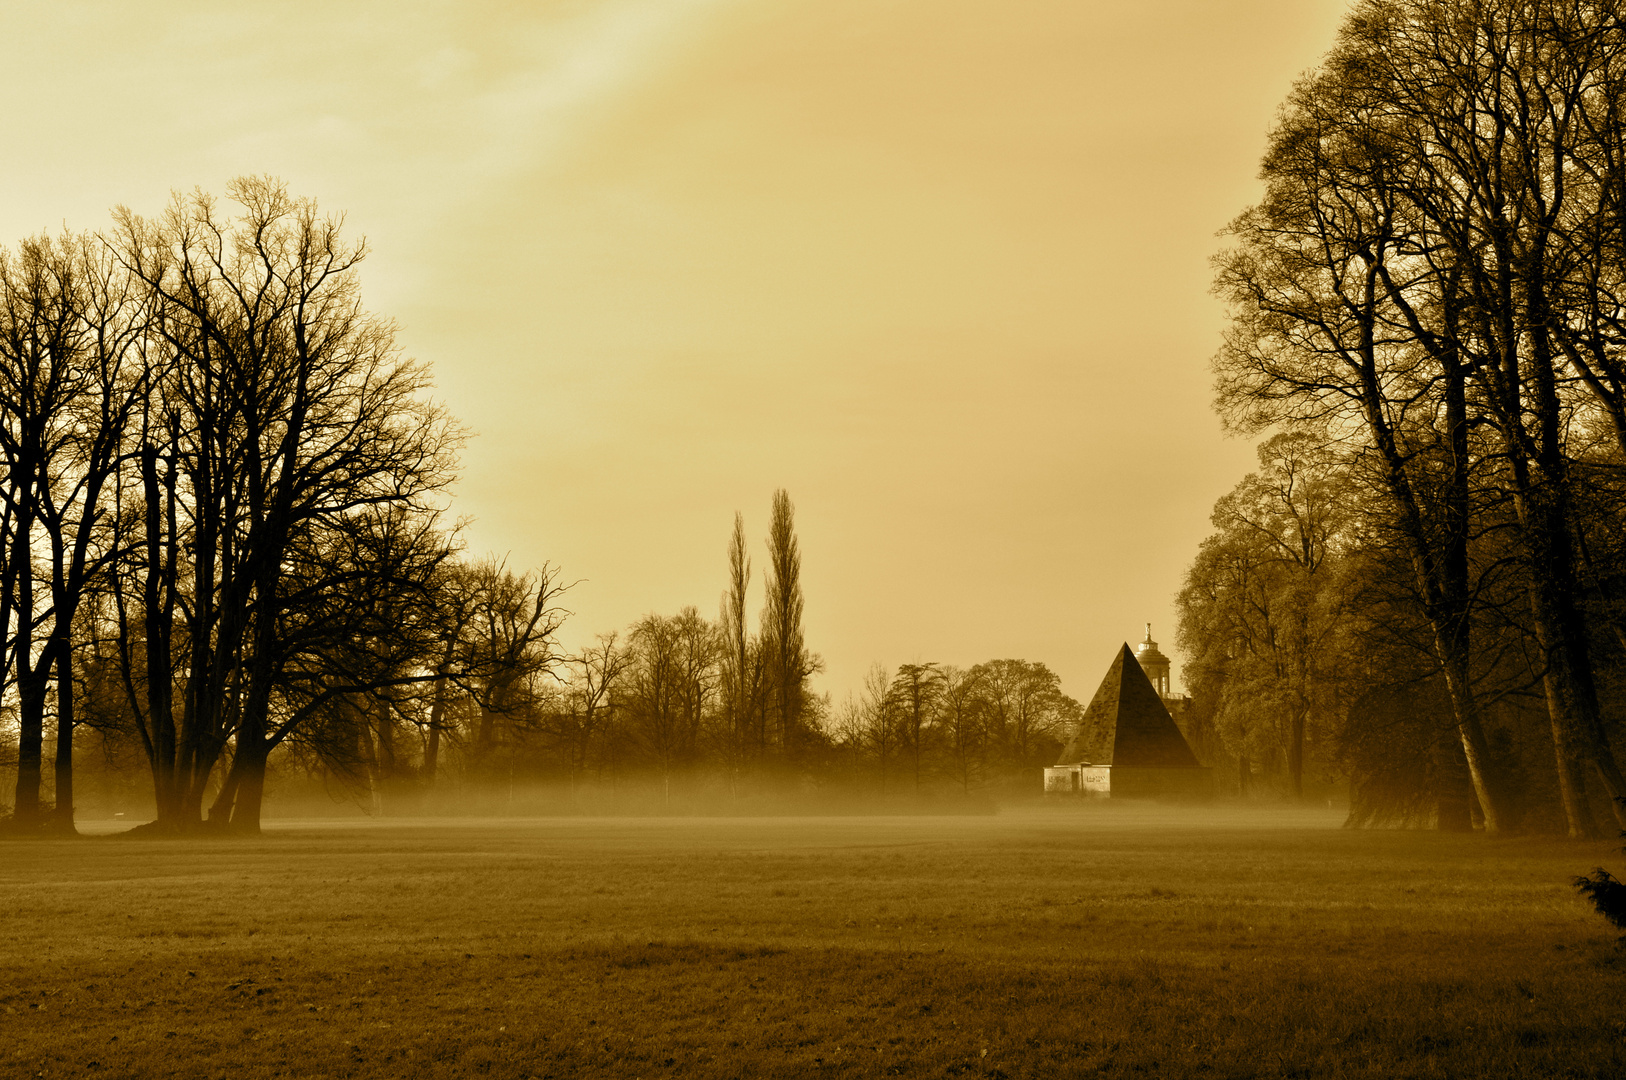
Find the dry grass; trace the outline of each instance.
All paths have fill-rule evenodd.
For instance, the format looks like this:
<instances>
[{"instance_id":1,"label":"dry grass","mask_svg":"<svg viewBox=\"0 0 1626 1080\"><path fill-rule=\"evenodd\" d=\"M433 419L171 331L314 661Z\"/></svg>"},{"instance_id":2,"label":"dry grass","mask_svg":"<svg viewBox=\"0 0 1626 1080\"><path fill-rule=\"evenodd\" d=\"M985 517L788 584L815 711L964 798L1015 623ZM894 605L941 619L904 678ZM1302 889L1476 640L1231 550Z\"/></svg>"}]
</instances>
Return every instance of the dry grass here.
<instances>
[{"instance_id":1,"label":"dry grass","mask_svg":"<svg viewBox=\"0 0 1626 1080\"><path fill-rule=\"evenodd\" d=\"M1571 875L1614 860L1613 846L1341 831L1331 817L1181 812L1094 805L971 818L657 819L287 825L254 842L92 839L4 844L0 864L0 1075L241 1077L1074 1076L1626 1076L1626 953L1568 884Z\"/></svg>"}]
</instances>

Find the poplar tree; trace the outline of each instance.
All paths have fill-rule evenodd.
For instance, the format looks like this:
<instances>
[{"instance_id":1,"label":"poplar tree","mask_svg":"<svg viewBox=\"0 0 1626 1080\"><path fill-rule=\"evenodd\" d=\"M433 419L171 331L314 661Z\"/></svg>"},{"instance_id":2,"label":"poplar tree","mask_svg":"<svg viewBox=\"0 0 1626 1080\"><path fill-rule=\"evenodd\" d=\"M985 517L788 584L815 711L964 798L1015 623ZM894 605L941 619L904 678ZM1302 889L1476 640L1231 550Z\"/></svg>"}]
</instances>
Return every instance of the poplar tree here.
<instances>
[{"instance_id":1,"label":"poplar tree","mask_svg":"<svg viewBox=\"0 0 1626 1080\"><path fill-rule=\"evenodd\" d=\"M767 604L764 613L762 634L769 675L772 714L775 722L774 739L782 754L792 751L800 733L806 679L812 672L812 662L806 651L802 624L804 600L800 581L801 556L794 526L794 507L786 490L778 489L773 498L768 547Z\"/></svg>"},{"instance_id":2,"label":"poplar tree","mask_svg":"<svg viewBox=\"0 0 1626 1080\"><path fill-rule=\"evenodd\" d=\"M724 643L723 693L726 703L726 750L731 786L748 739L757 734L757 754L763 751L761 731L752 732L754 676L758 667L753 661L751 640L747 628L747 596L752 570L747 550L743 516L736 511L728 549L729 586L723 597L720 622Z\"/></svg>"}]
</instances>

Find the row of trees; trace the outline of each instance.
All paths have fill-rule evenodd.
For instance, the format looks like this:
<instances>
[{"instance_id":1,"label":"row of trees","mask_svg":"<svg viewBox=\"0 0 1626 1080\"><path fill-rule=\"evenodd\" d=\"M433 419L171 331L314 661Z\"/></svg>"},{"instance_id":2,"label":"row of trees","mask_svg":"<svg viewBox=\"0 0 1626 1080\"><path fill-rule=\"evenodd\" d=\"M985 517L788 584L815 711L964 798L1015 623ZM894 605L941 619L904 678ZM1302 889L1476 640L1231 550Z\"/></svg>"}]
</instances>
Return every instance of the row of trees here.
<instances>
[{"instance_id":1,"label":"row of trees","mask_svg":"<svg viewBox=\"0 0 1626 1080\"><path fill-rule=\"evenodd\" d=\"M364 801L374 813L650 805L727 806L746 796L908 796L952 792L963 796L1010 782L1030 790L1036 767L1049 761L1079 709L1044 665L1014 660L994 661L965 670L928 663L903 665L892 678L876 667L863 692L836 708L807 686L820 661L806 649L801 621L800 557L790 498L775 494L768 544L766 601L754 633L743 613L752 570L739 515L728 547L730 579L715 622L693 609L641 618L625 631L601 635L576 655L556 647L558 585L552 572L518 576L492 560L473 564L448 554L418 581L419 595L395 597L385 624L396 629L388 646L379 627L365 683L352 671L339 691L298 719L274 709L283 738L267 757L267 773L285 795L318 781L331 795ZM91 775L105 787L142 754L144 719L131 706L118 652L92 639L77 688L78 714L92 735ZM214 802L221 804L232 773L205 779ZM129 784L113 784L127 800Z\"/></svg>"},{"instance_id":2,"label":"row of trees","mask_svg":"<svg viewBox=\"0 0 1626 1080\"><path fill-rule=\"evenodd\" d=\"M701 771L723 779L736 795L742 780L793 773L816 759L823 744L823 701L812 693L808 680L822 665L805 644L800 548L794 526L794 505L782 489L773 496L767 551L766 599L756 634L750 631L747 596L753 574L741 515L736 513L728 550L728 582L715 623L691 606L672 616L646 615L625 631L600 635L592 647L569 659L559 680L539 687L528 717L518 718L510 736L534 777L566 779L572 786L642 772L657 775L666 794L675 775L688 778Z\"/></svg>"},{"instance_id":3,"label":"row of trees","mask_svg":"<svg viewBox=\"0 0 1626 1080\"><path fill-rule=\"evenodd\" d=\"M1577 0L1361 0L1346 20L1333 52L1287 99L1262 166L1266 197L1231 225L1215 288L1231 307L1230 330L1217 361L1220 409L1235 431L1280 431L1262 450L1264 468L1223 502L1182 597L1182 634L1200 712L1233 758L1277 758L1291 785L1300 785L1306 745L1341 746L1342 760L1378 804L1432 791L1442 820L1465 821L1469 805L1492 834L1515 827L1536 770L1549 777L1565 830L1580 837L1598 831L1591 781L1626 822L1626 791L1616 754L1625 549L1621 514L1626 442L1626 24L1616 5ZM1546 731L1538 742L1528 721L1538 713Z\"/></svg>"},{"instance_id":4,"label":"row of trees","mask_svg":"<svg viewBox=\"0 0 1626 1080\"><path fill-rule=\"evenodd\" d=\"M491 563L478 567L441 601L450 635L436 680L388 687L386 705L353 707L312 728L278 763L289 786L308 776L337 782L337 793L367 797L375 811L727 807L784 799L971 794L1010 784L1031 792L1038 767L1051 761L1080 707L1060 691L1058 677L1041 664L1001 659L963 670L931 663L903 665L891 678L877 666L862 691L836 706L808 685L821 662L805 645L799 547L790 497L781 490L773 496L762 607L754 628L746 612L753 571L740 514L727 546L728 582L715 621L691 606L671 615L650 614L570 655L558 651L546 620L535 633L527 622L552 587L549 581L513 578Z\"/></svg>"},{"instance_id":5,"label":"row of trees","mask_svg":"<svg viewBox=\"0 0 1626 1080\"><path fill-rule=\"evenodd\" d=\"M742 655L726 597L722 618L712 623L691 606L673 615L646 615L626 631L601 635L589 649L566 659L557 679L538 683L530 705L504 718L502 777L482 794L486 800L530 787L551 793L546 805L582 804L611 792L657 794L667 807L678 792L686 804L733 805L743 798L806 795L885 797L978 793L1012 784L1031 793L1039 767L1052 761L1080 706L1060 692L1058 677L1041 663L1002 659L963 669L931 663L903 664L891 677L877 665L859 692L838 705L795 682L794 721L784 721L771 599L759 634L746 636ZM464 800L479 803L481 791L465 790ZM407 771L398 790L415 790ZM816 667L816 658L803 656L804 669Z\"/></svg>"},{"instance_id":6,"label":"row of trees","mask_svg":"<svg viewBox=\"0 0 1626 1080\"><path fill-rule=\"evenodd\" d=\"M428 370L397 351L393 326L364 309L356 276L366 246L344 239L341 222L267 178L233 182L230 212L204 193L178 198L154 221L121 209L101 234L32 238L0 256L0 744L14 768L9 829L72 831L82 775L129 798L131 771L146 773L158 830L258 830L268 781L287 789L313 779L374 801L418 805L439 789L475 805L521 781L561 782L566 790L634 782L663 791L701 781L734 794L822 785L893 795L946 787L965 793L1015 776L1028 788L1078 710L1044 666L1007 659L962 670L926 663L873 674L864 693L836 708L808 687L821 662L804 640L801 556L789 494L773 495L760 616L753 628L747 605L754 572L739 514L728 547L728 583L715 621L693 609L647 617L570 655L559 647L561 581L552 566L525 573L465 556L444 505L463 433L428 397Z\"/></svg>"},{"instance_id":7,"label":"row of trees","mask_svg":"<svg viewBox=\"0 0 1626 1080\"><path fill-rule=\"evenodd\" d=\"M515 681L556 661L546 646L560 619L552 571L517 577L492 564L463 564L440 514L462 433L427 397L428 371L396 350L393 327L361 305L356 272L366 246L343 238L340 222L266 178L234 181L232 215L203 193L177 198L156 221L120 209L102 234L29 239L0 257L0 700L16 751L11 826L73 830L76 737L83 729L137 743L150 775L159 826L179 830L204 822L257 831L269 759L282 750L332 758L360 729L356 717L389 709L406 687L460 684L488 715L504 711Z\"/></svg>"},{"instance_id":8,"label":"row of trees","mask_svg":"<svg viewBox=\"0 0 1626 1080\"><path fill-rule=\"evenodd\" d=\"M1039 769L1053 762L1072 726L1080 721L1083 707L1061 691L1058 676L1042 663L1005 658L963 668L933 663L905 663L889 679L883 667L872 668L860 693L849 697L836 711L831 733L856 786L874 785L883 795L889 790L918 794L928 786L946 787L963 795L994 785L1024 791L1037 790Z\"/></svg>"},{"instance_id":9,"label":"row of trees","mask_svg":"<svg viewBox=\"0 0 1626 1080\"><path fill-rule=\"evenodd\" d=\"M1011 782L1032 791L1038 766L1049 763L1081 709L1060 691L1058 677L1042 664L1013 660L993 661L964 670L932 663L904 664L891 678L880 666L872 670L862 691L837 706L808 685L822 663L805 645L800 551L789 494L782 490L774 494L769 528L763 605L755 634L749 625L747 595L754 573L739 513L727 547L728 582L714 622L691 606L673 615L649 614L624 631L601 634L591 646L545 670L548 677L532 680L525 705L504 716L502 792L516 784L548 785L556 793L603 795L606 789L658 792L666 805L677 788L686 796L709 791L713 806L749 796L803 794L812 788L842 795L886 796L951 791L963 795Z\"/></svg>"},{"instance_id":10,"label":"row of trees","mask_svg":"<svg viewBox=\"0 0 1626 1080\"><path fill-rule=\"evenodd\" d=\"M738 516L731 551L732 585L717 625L690 610L672 618L652 617L571 657L557 648L560 584L552 567L516 574L495 560L466 560L443 512L462 432L427 398L428 371L396 350L393 327L361 306L356 273L366 249L341 237L341 223L269 179L233 182L234 215L203 194L179 198L154 222L120 209L113 228L96 235L33 238L0 256L0 673L0 736L15 749L11 828L73 830L77 746L90 737L93 763L113 767L139 756L150 776L158 828L258 830L267 775L333 777L380 797L391 788L431 791L449 763L459 780L480 784L513 769L516 745L546 733L571 775L647 750L667 774L694 763L705 739L734 773L802 757L822 717L806 686L818 663L803 642L799 551L789 496L776 494L769 540L768 600L759 633L747 632L745 598L752 573Z\"/></svg>"}]
</instances>

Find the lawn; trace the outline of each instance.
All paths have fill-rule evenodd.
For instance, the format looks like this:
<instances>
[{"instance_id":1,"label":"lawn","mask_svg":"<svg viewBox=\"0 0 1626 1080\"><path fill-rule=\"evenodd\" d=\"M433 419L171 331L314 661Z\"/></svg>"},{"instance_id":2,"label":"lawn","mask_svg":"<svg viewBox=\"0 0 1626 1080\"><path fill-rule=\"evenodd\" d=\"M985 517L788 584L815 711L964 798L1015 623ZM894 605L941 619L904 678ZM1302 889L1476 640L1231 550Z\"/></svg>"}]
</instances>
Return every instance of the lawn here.
<instances>
[{"instance_id":1,"label":"lawn","mask_svg":"<svg viewBox=\"0 0 1626 1080\"><path fill-rule=\"evenodd\" d=\"M109 836L0 844L0 1076L399 1077L1301 1076L1306 1077L1626 1076L1626 952L1567 882L1598 863L1621 871L1616 845L1341 830L1331 815L1069 804L986 816L271 823L260 841L141 840Z\"/></svg>"}]
</instances>

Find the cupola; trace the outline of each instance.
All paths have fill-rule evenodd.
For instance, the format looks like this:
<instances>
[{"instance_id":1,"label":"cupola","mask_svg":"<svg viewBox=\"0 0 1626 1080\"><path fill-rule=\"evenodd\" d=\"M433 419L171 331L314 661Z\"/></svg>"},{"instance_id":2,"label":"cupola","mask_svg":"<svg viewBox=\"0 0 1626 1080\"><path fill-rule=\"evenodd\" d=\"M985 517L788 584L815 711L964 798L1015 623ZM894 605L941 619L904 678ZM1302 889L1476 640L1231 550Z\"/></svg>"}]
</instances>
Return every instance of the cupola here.
<instances>
[{"instance_id":1,"label":"cupola","mask_svg":"<svg viewBox=\"0 0 1626 1080\"><path fill-rule=\"evenodd\" d=\"M1137 648L1136 659L1161 698L1168 698L1172 695L1171 662L1159 649L1151 634L1151 624L1148 622L1146 638Z\"/></svg>"}]
</instances>

